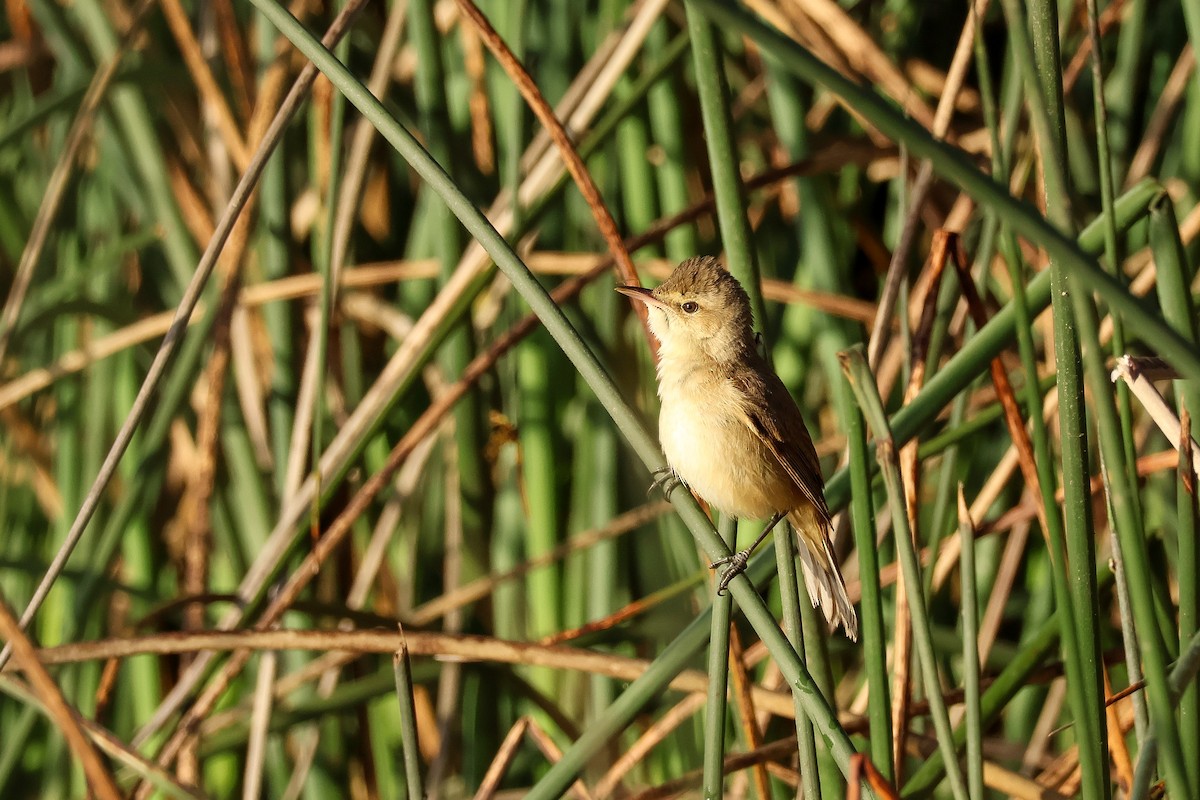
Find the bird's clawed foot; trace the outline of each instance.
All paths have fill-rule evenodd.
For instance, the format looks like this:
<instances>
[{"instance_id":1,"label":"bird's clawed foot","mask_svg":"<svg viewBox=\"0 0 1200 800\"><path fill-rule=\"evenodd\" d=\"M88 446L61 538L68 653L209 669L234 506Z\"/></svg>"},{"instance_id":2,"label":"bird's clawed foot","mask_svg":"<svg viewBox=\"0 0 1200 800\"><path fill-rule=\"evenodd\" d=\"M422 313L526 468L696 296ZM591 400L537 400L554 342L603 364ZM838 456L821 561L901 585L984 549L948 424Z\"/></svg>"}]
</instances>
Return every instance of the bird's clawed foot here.
<instances>
[{"instance_id":1,"label":"bird's clawed foot","mask_svg":"<svg viewBox=\"0 0 1200 800\"><path fill-rule=\"evenodd\" d=\"M724 594L730 582L738 575L745 571L753 548L748 548L710 563L710 569L724 568L720 573L717 585L717 596Z\"/></svg>"},{"instance_id":2,"label":"bird's clawed foot","mask_svg":"<svg viewBox=\"0 0 1200 800\"><path fill-rule=\"evenodd\" d=\"M745 571L751 555L786 514L786 511L780 511L773 516L751 546L747 548L713 562L709 567L713 569L722 566L726 567L719 576L717 594L721 596L735 577Z\"/></svg>"},{"instance_id":3,"label":"bird's clawed foot","mask_svg":"<svg viewBox=\"0 0 1200 800\"><path fill-rule=\"evenodd\" d=\"M675 489L682 485L682 481L671 467L663 467L652 472L653 478L650 486L647 491L647 496L657 489L662 492L665 498L669 500L672 493Z\"/></svg>"}]
</instances>

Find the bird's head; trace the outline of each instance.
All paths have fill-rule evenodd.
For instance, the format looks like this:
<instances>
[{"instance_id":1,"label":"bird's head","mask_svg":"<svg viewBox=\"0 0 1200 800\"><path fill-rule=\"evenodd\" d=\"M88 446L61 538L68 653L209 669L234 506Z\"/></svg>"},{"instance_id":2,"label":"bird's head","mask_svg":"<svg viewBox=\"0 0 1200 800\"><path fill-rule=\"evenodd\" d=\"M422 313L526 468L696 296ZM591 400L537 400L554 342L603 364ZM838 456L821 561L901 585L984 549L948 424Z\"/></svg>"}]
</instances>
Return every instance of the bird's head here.
<instances>
[{"instance_id":1,"label":"bird's head","mask_svg":"<svg viewBox=\"0 0 1200 800\"><path fill-rule=\"evenodd\" d=\"M665 281L653 290L630 286L617 286L617 291L642 302L648 307L650 327L662 347L662 357L698 357L704 355L720 362L740 357L748 346L753 349L752 316L748 296L738 281L714 258L705 256L688 259L679 264Z\"/></svg>"}]
</instances>

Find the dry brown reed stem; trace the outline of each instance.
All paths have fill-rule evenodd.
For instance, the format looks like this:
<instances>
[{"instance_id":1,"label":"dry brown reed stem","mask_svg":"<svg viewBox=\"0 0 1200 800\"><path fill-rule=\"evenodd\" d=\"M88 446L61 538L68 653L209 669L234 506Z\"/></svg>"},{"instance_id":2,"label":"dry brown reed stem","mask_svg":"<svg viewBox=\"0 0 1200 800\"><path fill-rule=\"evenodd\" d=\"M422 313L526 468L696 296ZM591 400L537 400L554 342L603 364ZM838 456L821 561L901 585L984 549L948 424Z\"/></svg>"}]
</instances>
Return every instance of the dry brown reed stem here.
<instances>
[{"instance_id":1,"label":"dry brown reed stem","mask_svg":"<svg viewBox=\"0 0 1200 800\"><path fill-rule=\"evenodd\" d=\"M1178 451L1182 452L1181 424L1173 409L1169 406L1148 377L1138 359L1126 355L1119 358L1111 376L1113 381L1124 380L1127 385L1168 440ZM1194 470L1200 474L1200 447L1196 447L1189 437L1190 449Z\"/></svg>"},{"instance_id":2,"label":"dry brown reed stem","mask_svg":"<svg viewBox=\"0 0 1200 800\"><path fill-rule=\"evenodd\" d=\"M271 689L276 676L278 661L277 652L267 651L261 655L252 698L245 766L243 773L243 800L258 800L261 796L262 778L265 765L267 738L270 726L273 696Z\"/></svg>"},{"instance_id":3,"label":"dry brown reed stem","mask_svg":"<svg viewBox=\"0 0 1200 800\"><path fill-rule=\"evenodd\" d=\"M232 295L226 295L222 300L215 326L213 350L204 375L205 397L198 415L196 438L196 454L180 504L176 521L184 528L183 577L183 592L197 596L206 590L211 529L210 502L215 485L217 466L217 447L220 429L221 410L229 357L230 329L229 322L233 313ZM204 627L203 606L193 605L184 610L184 627L195 630Z\"/></svg>"},{"instance_id":4,"label":"dry brown reed stem","mask_svg":"<svg viewBox=\"0 0 1200 800\"><path fill-rule=\"evenodd\" d=\"M527 716L521 716L512 726L502 742L491 762L474 796L474 800L489 800L494 794L512 762L530 724L532 720Z\"/></svg>"},{"instance_id":5,"label":"dry brown reed stem","mask_svg":"<svg viewBox=\"0 0 1200 800\"><path fill-rule=\"evenodd\" d=\"M896 582L896 599L894 645L892 657L894 674L892 695L893 767L898 782L901 778L907 743L912 686L912 636L911 617L908 611L908 594L913 591L921 602L922 587L909 587L899 576ZM952 235L940 230L935 233L925 272L929 289L925 294L920 320L913 334L910 379L905 392L904 402L908 404L916 397L924 386L926 355L936 313L943 273L947 259L952 257L951 248ZM910 532L915 544L920 541L918 524L919 470L918 458L919 438L914 437L900 449L898 459Z\"/></svg>"},{"instance_id":6,"label":"dry brown reed stem","mask_svg":"<svg viewBox=\"0 0 1200 800\"><path fill-rule=\"evenodd\" d=\"M910 404L924 387L928 349L937 312L937 306L946 260L954 257L953 248L958 236L944 230L937 230L934 235L926 268L922 273L930 288L925 295L917 328L913 333L911 351L910 378L905 391L904 404ZM917 457L919 446L919 437L914 437L900 450L900 466L905 487L906 512L915 538L920 539L917 535L919 482Z\"/></svg>"},{"instance_id":7,"label":"dry brown reed stem","mask_svg":"<svg viewBox=\"0 0 1200 800\"><path fill-rule=\"evenodd\" d=\"M1114 694L1108 668L1103 669L1104 688L1107 697L1106 706L1106 721L1108 729L1109 749L1113 762L1116 782L1127 797L1133 784L1133 766L1120 717L1121 706L1116 702L1117 698Z\"/></svg>"},{"instance_id":8,"label":"dry brown reed stem","mask_svg":"<svg viewBox=\"0 0 1200 800\"><path fill-rule=\"evenodd\" d=\"M1016 800L1066 800L1064 796L1050 789L1038 782L1011 771L989 760L984 762L983 768L984 785Z\"/></svg>"},{"instance_id":9,"label":"dry brown reed stem","mask_svg":"<svg viewBox=\"0 0 1200 800\"><path fill-rule=\"evenodd\" d=\"M492 116L486 83L486 63L480 38L473 27L460 24L459 31L464 57L464 70L470 81L469 109L472 150L479 172L483 175L493 175L496 169L496 156L493 143Z\"/></svg>"},{"instance_id":10,"label":"dry brown reed stem","mask_svg":"<svg viewBox=\"0 0 1200 800\"><path fill-rule=\"evenodd\" d=\"M665 588L630 602L602 618L588 622L574 628L568 628L545 636L538 640L540 644L555 644L566 643L602 631L608 631L658 607L670 600L691 591L694 583L686 580ZM706 577L711 573L707 570L696 573L695 583L700 582L701 576Z\"/></svg>"},{"instance_id":11,"label":"dry brown reed stem","mask_svg":"<svg viewBox=\"0 0 1200 800\"><path fill-rule=\"evenodd\" d=\"M102 800L120 800L121 795L107 767L89 739L83 732L77 712L69 705L43 663L39 659L38 651L23 631L6 600L0 595L0 638L4 639L12 649L14 665L24 672L29 683L71 750L80 762L88 783L89 790Z\"/></svg>"},{"instance_id":12,"label":"dry brown reed stem","mask_svg":"<svg viewBox=\"0 0 1200 800\"><path fill-rule=\"evenodd\" d=\"M184 528L184 591L191 594L198 594L206 590L211 528L211 497L216 481L218 444L225 384L232 351L232 323L241 284L241 268L249 237L251 215L245 212L235 225L219 264L222 280L217 312L212 333L213 349L204 372L206 395L198 416L196 439L197 458L181 500L178 521ZM203 627L203 608L194 606L185 611L185 624L195 629ZM252 193L247 203L247 211L253 208L257 193ZM268 103L275 98L263 98Z\"/></svg>"},{"instance_id":13,"label":"dry brown reed stem","mask_svg":"<svg viewBox=\"0 0 1200 800\"><path fill-rule=\"evenodd\" d=\"M1064 94L1069 94L1088 63L1088 57L1092 51L1092 37L1084 36L1063 73L1063 86ZM1120 20L1120 16L1126 0L1112 0L1100 15L1098 23L1100 36L1106 35Z\"/></svg>"},{"instance_id":14,"label":"dry brown reed stem","mask_svg":"<svg viewBox=\"0 0 1200 800\"><path fill-rule=\"evenodd\" d=\"M770 771L794 788L800 783L798 774L778 763L788 759L795 754L796 743L793 737L770 743L752 751L725 756L722 768L723 773L728 775L748 768L760 763L765 763ZM627 796L625 800L662 800L683 796L693 796L687 791L700 786L702 781L702 770L695 770L678 778Z\"/></svg>"},{"instance_id":15,"label":"dry brown reed stem","mask_svg":"<svg viewBox=\"0 0 1200 800\"><path fill-rule=\"evenodd\" d=\"M226 273L213 330L213 349L204 372L205 398L198 414L195 450L196 454L179 506L178 523L183 529L183 588L186 593L199 595L207 589L211 546L211 499L216 483L218 446L225 384L230 359L231 323L239 283L236 268L223 259ZM180 757L177 773L184 782L196 783L199 772L196 742L194 738ZM198 603L184 608L184 629L198 630L204 626L204 607ZM244 215L237 229L244 231L249 217Z\"/></svg>"},{"instance_id":16,"label":"dry brown reed stem","mask_svg":"<svg viewBox=\"0 0 1200 800\"><path fill-rule=\"evenodd\" d=\"M617 276L626 285L641 285L632 260L615 222L599 190L565 130L530 75L472 0L456 0L465 18L475 26L484 42L521 93L532 110L552 138L564 163L588 205L613 258ZM656 341L650 332L645 304L631 303L645 330L646 337L653 354L657 353Z\"/></svg>"},{"instance_id":17,"label":"dry brown reed stem","mask_svg":"<svg viewBox=\"0 0 1200 800\"><path fill-rule=\"evenodd\" d=\"M763 737L756 720L756 708L751 690L754 682L748 673L744 656L745 650L736 625L730 625L728 659L731 679L729 689L737 705L737 716L740 721L745 741L751 750L761 746ZM751 777L758 797L767 798L771 796L767 771L762 764L758 764L753 768Z\"/></svg>"},{"instance_id":18,"label":"dry brown reed stem","mask_svg":"<svg viewBox=\"0 0 1200 800\"><path fill-rule=\"evenodd\" d=\"M213 115L222 141L239 171L246 171L252 152L243 138L237 122L204 56L187 16L179 0L161 0L162 9L170 30L178 46L186 67L198 92L204 108Z\"/></svg>"},{"instance_id":19,"label":"dry brown reed stem","mask_svg":"<svg viewBox=\"0 0 1200 800\"><path fill-rule=\"evenodd\" d=\"M391 654L398 648L399 634L393 629L348 630L288 630L284 629L227 631L176 632L66 644L35 651L42 664L57 665L149 654L162 656L205 651L309 650L326 653ZM648 660L560 645L549 646L476 635L407 630L405 634L411 654L416 657L451 658L472 662L509 664L542 667L600 675L624 681L636 680L652 663ZM770 691L751 684L754 704L789 720L795 713L790 693L786 691ZM674 691L705 694L708 680L707 673L691 668L681 673L669 686Z\"/></svg>"},{"instance_id":20,"label":"dry brown reed stem","mask_svg":"<svg viewBox=\"0 0 1200 800\"><path fill-rule=\"evenodd\" d=\"M534 743L551 764L557 764L562 759L562 752L556 744L535 720L531 720L525 733ZM584 800L592 800L592 795L587 789L581 777L572 783L571 790L573 795Z\"/></svg>"},{"instance_id":21,"label":"dry brown reed stem","mask_svg":"<svg viewBox=\"0 0 1200 800\"><path fill-rule=\"evenodd\" d=\"M250 118L255 102L253 91L254 71L236 17L232 0L211 0L215 18L221 51L221 59L225 67L225 71L240 111L243 118Z\"/></svg>"},{"instance_id":22,"label":"dry brown reed stem","mask_svg":"<svg viewBox=\"0 0 1200 800\"><path fill-rule=\"evenodd\" d=\"M871 761L864 754L857 754L852 770L856 777L848 782L847 798L858 798L861 794L861 781L864 779L881 800L898 800L899 796L895 789L882 775Z\"/></svg>"},{"instance_id":23,"label":"dry brown reed stem","mask_svg":"<svg viewBox=\"0 0 1200 800\"><path fill-rule=\"evenodd\" d=\"M1008 378L1002 358L998 355L990 361L991 376L997 397L1003 409L1005 421L1013 444L1016 448L1022 474L1026 484L1037 499L1042 497L1034 450L1018 403ZM967 256L960 238L955 234L953 244L953 261L958 274L960 284L969 312L977 330L982 329L988 321L987 313L970 272ZM1039 503L1039 522L1043 531L1048 533L1049 529L1044 505Z\"/></svg>"}]
</instances>

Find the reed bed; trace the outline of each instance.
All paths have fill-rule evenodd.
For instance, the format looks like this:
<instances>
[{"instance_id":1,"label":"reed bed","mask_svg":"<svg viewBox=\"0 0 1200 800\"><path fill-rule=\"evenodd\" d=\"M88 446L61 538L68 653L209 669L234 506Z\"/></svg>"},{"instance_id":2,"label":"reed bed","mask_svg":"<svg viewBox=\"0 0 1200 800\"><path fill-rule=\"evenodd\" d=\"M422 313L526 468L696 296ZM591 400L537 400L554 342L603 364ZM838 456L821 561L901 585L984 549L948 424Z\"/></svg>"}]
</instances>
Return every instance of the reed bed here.
<instances>
[{"instance_id":1,"label":"reed bed","mask_svg":"<svg viewBox=\"0 0 1200 800\"><path fill-rule=\"evenodd\" d=\"M811 1L278 0L12 0L0 20L0 643L0 795L7 797L877 797L1196 797L1200 787L1200 567L1191 412L1200 406L1196 260L1200 185L1200 17L1195 3ZM777 536L719 598L707 563L758 532L757 522L712 519L688 492L646 493L663 460L655 434L654 337L613 285L660 282L675 263L695 254L718 254L749 290L764 348L805 413L822 461L838 552L862 623L858 643L830 633L808 600L790 537Z\"/></svg>"}]
</instances>

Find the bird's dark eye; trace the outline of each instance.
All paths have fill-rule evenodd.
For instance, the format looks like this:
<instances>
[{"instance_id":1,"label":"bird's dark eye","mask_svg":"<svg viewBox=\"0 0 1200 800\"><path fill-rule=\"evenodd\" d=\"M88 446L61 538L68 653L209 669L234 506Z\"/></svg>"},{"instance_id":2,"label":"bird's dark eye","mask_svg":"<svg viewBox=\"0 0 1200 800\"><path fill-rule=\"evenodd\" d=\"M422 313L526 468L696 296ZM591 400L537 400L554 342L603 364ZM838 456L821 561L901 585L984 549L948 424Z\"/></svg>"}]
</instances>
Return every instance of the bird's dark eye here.
<instances>
[{"instance_id":1,"label":"bird's dark eye","mask_svg":"<svg viewBox=\"0 0 1200 800\"><path fill-rule=\"evenodd\" d=\"M693 301L688 301L683 303L681 307L685 313L692 314L699 310L699 304Z\"/></svg>"}]
</instances>

